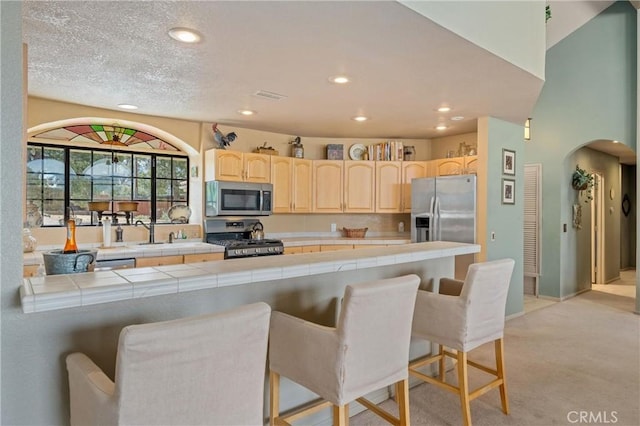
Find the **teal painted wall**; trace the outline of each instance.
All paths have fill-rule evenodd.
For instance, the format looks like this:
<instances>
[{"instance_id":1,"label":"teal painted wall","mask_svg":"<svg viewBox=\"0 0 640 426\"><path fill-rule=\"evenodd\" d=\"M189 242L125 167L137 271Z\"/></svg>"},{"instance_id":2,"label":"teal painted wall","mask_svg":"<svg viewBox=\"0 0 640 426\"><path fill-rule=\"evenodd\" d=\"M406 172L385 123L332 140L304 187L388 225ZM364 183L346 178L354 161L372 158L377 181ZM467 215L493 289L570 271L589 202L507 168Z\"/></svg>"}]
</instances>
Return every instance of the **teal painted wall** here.
<instances>
[{"instance_id":1,"label":"teal painted wall","mask_svg":"<svg viewBox=\"0 0 640 426\"><path fill-rule=\"evenodd\" d=\"M522 160L524 152L523 126L507 122L494 118L484 118L478 121L478 130L479 138L486 138L488 156L487 161L486 184L487 188L486 201L487 210L486 223L486 260L493 260L503 258L512 258L516 262L509 289L506 308L506 316L523 312L523 239L524 217L523 212L524 164ZM502 152L503 148L516 152L515 176L502 174ZM516 180L515 204L502 204L502 182L504 178ZM496 234L496 241L491 241L491 232Z\"/></svg>"},{"instance_id":2,"label":"teal painted wall","mask_svg":"<svg viewBox=\"0 0 640 426\"><path fill-rule=\"evenodd\" d=\"M532 115L532 139L525 146L525 163L541 163L543 172L542 183L542 213L540 294L559 298L572 295L579 287L577 274L571 273L577 266L577 255L562 229L562 223L571 226L571 210L574 199L573 191L569 186L571 174L576 164L566 158L580 147L598 139L618 140L636 151L637 92L636 37L637 12L628 2L616 2L606 10L556 45L547 52L546 81Z\"/></svg>"},{"instance_id":3,"label":"teal painted wall","mask_svg":"<svg viewBox=\"0 0 640 426\"><path fill-rule=\"evenodd\" d=\"M604 244L605 260L603 277L605 282L609 282L619 277L620 265L620 205L621 201L620 174L620 165L617 157L587 148L580 148L565 159L567 169L574 170L576 165L590 172L598 172L603 178L603 184L598 190L603 192L604 197L604 227L605 237ZM568 296L589 289L591 285L591 237L592 203L586 203L586 193L575 191L568 185L567 217L563 217L563 223L568 222L568 233L562 233L562 239L567 251L576 255L562 264L563 287L562 292L563 296ZM571 226L572 214L572 208L574 204L582 206L582 228L578 229ZM614 198L609 197L612 189Z\"/></svg>"}]
</instances>

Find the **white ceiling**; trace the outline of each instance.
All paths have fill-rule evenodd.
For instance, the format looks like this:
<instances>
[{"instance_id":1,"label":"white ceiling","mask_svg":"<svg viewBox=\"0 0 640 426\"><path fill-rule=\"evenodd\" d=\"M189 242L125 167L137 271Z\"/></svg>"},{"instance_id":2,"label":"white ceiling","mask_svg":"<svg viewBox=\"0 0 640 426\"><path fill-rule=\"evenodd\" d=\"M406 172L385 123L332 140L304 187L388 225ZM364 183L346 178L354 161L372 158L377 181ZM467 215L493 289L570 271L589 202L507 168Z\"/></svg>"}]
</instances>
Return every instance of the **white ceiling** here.
<instances>
[{"instance_id":1,"label":"white ceiling","mask_svg":"<svg viewBox=\"0 0 640 426\"><path fill-rule=\"evenodd\" d=\"M430 138L476 131L476 117L491 116L522 124L531 113L542 85L539 79L450 32L395 1L318 2L312 1L211 1L132 1L23 1L23 39L28 45L29 95L110 109L123 102L138 105L137 113L209 122L310 137L390 138ZM204 35L202 43L186 46L168 37L167 32L171 27L190 27ZM344 73L354 78L347 87L330 84L327 77ZM563 19L563 26L581 25L585 22L568 23L552 1L553 15L547 26ZM259 89L287 96L278 102L254 96ZM453 111L445 115L434 110L442 104L453 106ZM253 117L243 117L236 111L246 108L258 111ZM361 124L350 119L360 113L372 118ZM451 127L443 133L434 129L441 120ZM453 115L464 116L464 121L450 121Z\"/></svg>"}]
</instances>

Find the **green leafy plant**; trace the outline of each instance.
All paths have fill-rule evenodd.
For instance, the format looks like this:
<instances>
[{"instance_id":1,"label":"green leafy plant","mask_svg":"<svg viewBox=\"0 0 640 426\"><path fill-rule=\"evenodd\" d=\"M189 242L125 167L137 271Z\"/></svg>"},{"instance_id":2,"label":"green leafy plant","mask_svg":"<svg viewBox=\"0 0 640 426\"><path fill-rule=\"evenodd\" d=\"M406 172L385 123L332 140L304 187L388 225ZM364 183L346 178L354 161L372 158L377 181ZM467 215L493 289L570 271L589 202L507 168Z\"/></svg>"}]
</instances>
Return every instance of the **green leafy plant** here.
<instances>
[{"instance_id":1,"label":"green leafy plant","mask_svg":"<svg viewBox=\"0 0 640 426\"><path fill-rule=\"evenodd\" d=\"M593 174L588 172L577 165L575 170L572 175L572 188L578 191L582 191L587 190L585 203L588 203L593 199L592 192L595 182Z\"/></svg>"},{"instance_id":2,"label":"green leafy plant","mask_svg":"<svg viewBox=\"0 0 640 426\"><path fill-rule=\"evenodd\" d=\"M552 17L551 14L551 7L548 5L546 5L545 10L545 23Z\"/></svg>"}]
</instances>

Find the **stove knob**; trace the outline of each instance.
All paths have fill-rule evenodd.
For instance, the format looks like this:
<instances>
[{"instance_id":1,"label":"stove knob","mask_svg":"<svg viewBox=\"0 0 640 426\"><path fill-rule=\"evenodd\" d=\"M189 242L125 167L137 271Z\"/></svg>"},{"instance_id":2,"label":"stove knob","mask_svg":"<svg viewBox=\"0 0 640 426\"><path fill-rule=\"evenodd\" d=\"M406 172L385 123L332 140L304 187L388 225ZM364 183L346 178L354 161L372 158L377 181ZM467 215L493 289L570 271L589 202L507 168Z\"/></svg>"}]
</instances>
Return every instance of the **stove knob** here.
<instances>
[{"instance_id":1,"label":"stove knob","mask_svg":"<svg viewBox=\"0 0 640 426\"><path fill-rule=\"evenodd\" d=\"M241 253L242 251L242 254L246 254L247 252L247 250L246 249L242 249Z\"/></svg>"},{"instance_id":2,"label":"stove knob","mask_svg":"<svg viewBox=\"0 0 640 426\"><path fill-rule=\"evenodd\" d=\"M268 252L273 252L274 248L273 247L269 247L268 250Z\"/></svg>"}]
</instances>

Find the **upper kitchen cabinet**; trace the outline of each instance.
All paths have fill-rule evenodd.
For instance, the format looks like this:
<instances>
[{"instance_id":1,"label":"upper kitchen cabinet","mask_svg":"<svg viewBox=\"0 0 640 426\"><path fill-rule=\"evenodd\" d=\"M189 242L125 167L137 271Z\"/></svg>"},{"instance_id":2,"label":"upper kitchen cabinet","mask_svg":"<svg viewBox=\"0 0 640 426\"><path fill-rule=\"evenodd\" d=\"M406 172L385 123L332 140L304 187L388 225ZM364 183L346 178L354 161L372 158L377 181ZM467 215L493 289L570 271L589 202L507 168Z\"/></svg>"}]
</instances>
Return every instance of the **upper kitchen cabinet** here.
<instances>
[{"instance_id":1,"label":"upper kitchen cabinet","mask_svg":"<svg viewBox=\"0 0 640 426\"><path fill-rule=\"evenodd\" d=\"M272 209L273 213L287 213L292 211L292 165L293 159L289 157L281 157L277 156L271 159L271 183L273 184L272 205Z\"/></svg>"},{"instance_id":2,"label":"upper kitchen cabinet","mask_svg":"<svg viewBox=\"0 0 640 426\"><path fill-rule=\"evenodd\" d=\"M273 156L271 159L271 182L273 185L273 213L307 213L312 211L312 195L313 191L312 172L312 161L308 160L286 157Z\"/></svg>"},{"instance_id":3,"label":"upper kitchen cabinet","mask_svg":"<svg viewBox=\"0 0 640 426\"><path fill-rule=\"evenodd\" d=\"M403 166L401 161L381 161L375 163L375 211L379 213L399 213L403 211L402 206L402 184Z\"/></svg>"},{"instance_id":4,"label":"upper kitchen cabinet","mask_svg":"<svg viewBox=\"0 0 640 426\"><path fill-rule=\"evenodd\" d=\"M411 213L411 179L418 178L427 177L430 175L429 170L430 162L424 161L404 161L402 164L402 212L407 213Z\"/></svg>"},{"instance_id":5,"label":"upper kitchen cabinet","mask_svg":"<svg viewBox=\"0 0 640 426\"><path fill-rule=\"evenodd\" d=\"M226 150L214 149L205 151L205 181L216 180L226 181L249 182L270 183L271 177L271 156L264 154L250 153Z\"/></svg>"},{"instance_id":6,"label":"upper kitchen cabinet","mask_svg":"<svg viewBox=\"0 0 640 426\"><path fill-rule=\"evenodd\" d=\"M434 172L433 176L438 176L457 175L462 174L465 167L464 161L464 157L456 157L452 158L448 158L433 160L432 165Z\"/></svg>"},{"instance_id":7,"label":"upper kitchen cabinet","mask_svg":"<svg viewBox=\"0 0 640 426\"><path fill-rule=\"evenodd\" d=\"M344 161L344 212L357 213L375 212L375 161Z\"/></svg>"},{"instance_id":8,"label":"upper kitchen cabinet","mask_svg":"<svg viewBox=\"0 0 640 426\"><path fill-rule=\"evenodd\" d=\"M464 157L465 164L464 173L467 174L477 174L477 156L475 155L473 156L468 156Z\"/></svg>"},{"instance_id":9,"label":"upper kitchen cabinet","mask_svg":"<svg viewBox=\"0 0 640 426\"><path fill-rule=\"evenodd\" d=\"M379 213L411 213L411 180L415 178L419 178L428 176L429 166L429 162L425 161L385 161L376 163L375 197L376 207L375 211Z\"/></svg>"},{"instance_id":10,"label":"upper kitchen cabinet","mask_svg":"<svg viewBox=\"0 0 640 426\"><path fill-rule=\"evenodd\" d=\"M313 170L312 161L303 159L293 158L292 200L293 202L292 211L300 213L312 211L313 177Z\"/></svg>"},{"instance_id":11,"label":"upper kitchen cabinet","mask_svg":"<svg viewBox=\"0 0 640 426\"><path fill-rule=\"evenodd\" d=\"M320 213L342 213L343 209L343 202L344 180L343 174L344 166L344 161L340 160L313 160L313 205L312 203L313 212Z\"/></svg>"}]
</instances>

